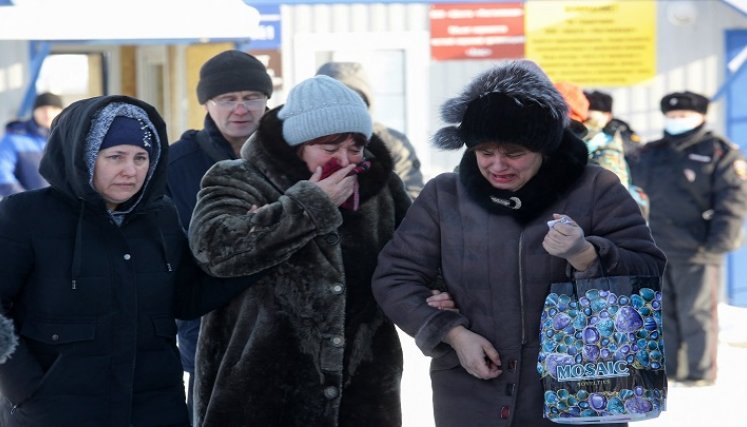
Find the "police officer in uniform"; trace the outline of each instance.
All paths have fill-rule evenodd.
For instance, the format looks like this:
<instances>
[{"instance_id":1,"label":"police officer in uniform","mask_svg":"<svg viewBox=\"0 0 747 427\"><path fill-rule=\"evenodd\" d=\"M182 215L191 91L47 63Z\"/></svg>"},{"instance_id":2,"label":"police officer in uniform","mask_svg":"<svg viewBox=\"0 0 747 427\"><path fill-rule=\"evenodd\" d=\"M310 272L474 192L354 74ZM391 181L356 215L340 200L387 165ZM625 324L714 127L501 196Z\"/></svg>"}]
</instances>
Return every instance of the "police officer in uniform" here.
<instances>
[{"instance_id":1,"label":"police officer in uniform","mask_svg":"<svg viewBox=\"0 0 747 427\"><path fill-rule=\"evenodd\" d=\"M666 368L669 379L693 386L711 385L716 381L717 342L718 338L717 309L725 254L740 245L744 217L747 210L747 164L738 147L707 129L706 118L709 100L701 95L687 91L671 93L663 97L660 104L665 126L663 138L644 145L639 152L638 159L631 163L634 184L641 186L650 197L650 213L649 222L655 242L667 254L668 262L663 279L663 327L666 350Z\"/></svg>"}]
</instances>

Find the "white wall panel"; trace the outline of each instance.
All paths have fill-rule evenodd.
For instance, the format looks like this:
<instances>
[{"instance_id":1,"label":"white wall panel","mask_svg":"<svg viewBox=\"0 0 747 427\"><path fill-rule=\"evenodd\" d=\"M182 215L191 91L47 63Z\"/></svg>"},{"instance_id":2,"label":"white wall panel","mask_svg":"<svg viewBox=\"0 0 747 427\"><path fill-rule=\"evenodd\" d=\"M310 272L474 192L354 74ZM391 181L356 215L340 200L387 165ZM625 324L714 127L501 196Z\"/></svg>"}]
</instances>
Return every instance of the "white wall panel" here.
<instances>
[{"instance_id":1,"label":"white wall panel","mask_svg":"<svg viewBox=\"0 0 747 427\"><path fill-rule=\"evenodd\" d=\"M4 124L8 121L16 117L25 93L26 86L28 83L24 77L28 74L29 44L25 42L7 41L0 41L0 120L0 132L4 132Z\"/></svg>"}]
</instances>

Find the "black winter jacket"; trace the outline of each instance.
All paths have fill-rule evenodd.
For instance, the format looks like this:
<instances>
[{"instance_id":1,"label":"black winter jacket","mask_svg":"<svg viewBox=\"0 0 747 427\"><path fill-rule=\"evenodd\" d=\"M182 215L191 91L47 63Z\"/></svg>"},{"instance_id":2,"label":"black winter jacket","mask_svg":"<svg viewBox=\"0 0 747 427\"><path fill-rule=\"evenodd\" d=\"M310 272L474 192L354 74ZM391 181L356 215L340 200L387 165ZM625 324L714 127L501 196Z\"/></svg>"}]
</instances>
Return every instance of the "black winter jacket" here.
<instances>
[{"instance_id":1,"label":"black winter jacket","mask_svg":"<svg viewBox=\"0 0 747 427\"><path fill-rule=\"evenodd\" d=\"M169 149L168 172L168 186L167 190L176 207L183 225L187 229L196 201L196 195L200 188L201 179L210 167L218 161L237 158L230 144L220 133L210 116L206 115L203 129L199 131L195 130L189 130L183 133L179 140L173 143Z\"/></svg>"},{"instance_id":2,"label":"black winter jacket","mask_svg":"<svg viewBox=\"0 0 747 427\"><path fill-rule=\"evenodd\" d=\"M737 247L747 207L747 164L738 147L709 131L703 125L678 137L666 134L664 138L644 145L631 165L633 182L644 189L650 198L650 213L649 222L655 242L670 258L700 263L723 263L723 254Z\"/></svg>"},{"instance_id":3,"label":"black winter jacket","mask_svg":"<svg viewBox=\"0 0 747 427\"><path fill-rule=\"evenodd\" d=\"M80 101L65 109L54 128L40 170L52 187L9 196L0 202L0 313L13 319L20 339L16 352L0 369L0 426L189 426L182 375L175 339L175 317L193 318L221 305L245 288L250 279L218 280L203 273L193 261L173 204L164 196L167 149L166 127L153 107L128 97L114 96ZM118 227L107 210L103 199L93 190L85 161L86 141L94 115L110 102L126 102L143 108L156 128L160 149L160 158L137 203Z\"/></svg>"},{"instance_id":4,"label":"black winter jacket","mask_svg":"<svg viewBox=\"0 0 747 427\"><path fill-rule=\"evenodd\" d=\"M203 130L189 130L183 133L179 140L173 143L169 148L168 171L168 186L167 191L176 206L182 224L186 229L189 225L202 178L209 168L218 161L237 158L229 142L223 137L210 115L206 115ZM195 353L200 327L200 319L177 321L178 335L178 344L184 372L194 373Z\"/></svg>"}]
</instances>

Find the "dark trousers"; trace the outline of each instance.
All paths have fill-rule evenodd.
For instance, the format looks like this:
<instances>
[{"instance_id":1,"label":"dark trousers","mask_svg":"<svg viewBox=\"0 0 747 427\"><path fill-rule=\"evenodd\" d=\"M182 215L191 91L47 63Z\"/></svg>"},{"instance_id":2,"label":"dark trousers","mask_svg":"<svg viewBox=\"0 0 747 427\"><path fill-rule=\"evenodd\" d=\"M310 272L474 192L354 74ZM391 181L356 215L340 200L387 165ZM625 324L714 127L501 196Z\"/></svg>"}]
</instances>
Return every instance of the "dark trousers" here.
<instances>
[{"instance_id":1,"label":"dark trousers","mask_svg":"<svg viewBox=\"0 0 747 427\"><path fill-rule=\"evenodd\" d=\"M716 380L718 332L717 307L721 282L721 264L694 264L682 260L670 259L666 267L662 282L662 290L663 302L662 306L666 367L668 378L678 380Z\"/></svg>"}]
</instances>

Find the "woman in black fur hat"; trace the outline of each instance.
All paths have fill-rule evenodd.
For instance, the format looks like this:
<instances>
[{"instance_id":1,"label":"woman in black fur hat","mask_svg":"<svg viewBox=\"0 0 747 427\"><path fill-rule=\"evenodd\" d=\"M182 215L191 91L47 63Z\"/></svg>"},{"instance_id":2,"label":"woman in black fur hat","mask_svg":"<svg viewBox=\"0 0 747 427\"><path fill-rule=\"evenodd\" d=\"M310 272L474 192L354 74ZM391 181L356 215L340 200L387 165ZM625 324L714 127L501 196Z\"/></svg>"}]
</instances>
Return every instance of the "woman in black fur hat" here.
<instances>
[{"instance_id":1,"label":"woman in black fur hat","mask_svg":"<svg viewBox=\"0 0 747 427\"><path fill-rule=\"evenodd\" d=\"M440 427L483 426L548 426L554 424L543 417L543 391L537 369L541 312L551 283L567 281L572 270L577 277L638 274L660 276L665 263L634 200L612 172L588 164L586 145L568 130L567 107L562 97L535 63L520 61L493 68L473 80L459 97L448 100L442 108L443 121L457 124L440 129L433 138L436 146L448 149L467 147L457 173L444 173L429 182L411 208L389 244L382 250L373 283L374 296L391 319L414 339L423 352L432 356L431 375L436 423ZM427 283L440 274L460 311L434 310L421 300L428 295Z\"/></svg>"}]
</instances>

